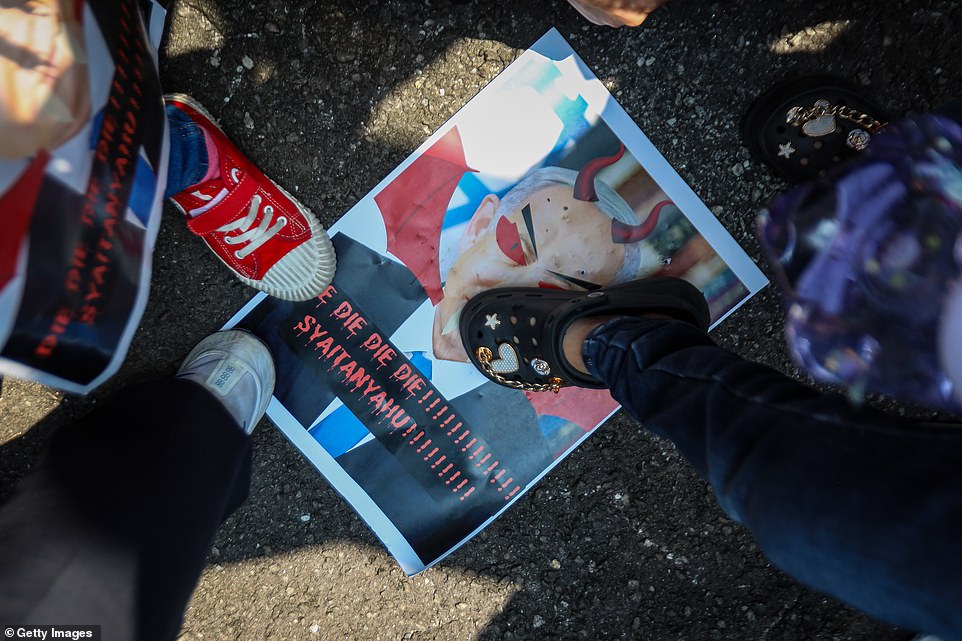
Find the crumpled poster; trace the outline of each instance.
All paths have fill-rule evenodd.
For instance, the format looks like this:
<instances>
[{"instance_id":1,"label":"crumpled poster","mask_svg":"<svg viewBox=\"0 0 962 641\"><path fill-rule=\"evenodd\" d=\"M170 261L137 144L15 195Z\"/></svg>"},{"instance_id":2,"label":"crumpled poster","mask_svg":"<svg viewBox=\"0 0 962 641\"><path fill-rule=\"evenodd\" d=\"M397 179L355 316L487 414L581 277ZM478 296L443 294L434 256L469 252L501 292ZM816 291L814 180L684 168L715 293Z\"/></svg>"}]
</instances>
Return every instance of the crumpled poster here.
<instances>
[{"instance_id":1,"label":"crumpled poster","mask_svg":"<svg viewBox=\"0 0 962 641\"><path fill-rule=\"evenodd\" d=\"M33 30L52 53L46 66L55 68L70 86L68 99L53 99L54 106L66 104L69 112L59 119L68 126L61 135L46 136L20 157L12 143L0 159L0 207L5 227L0 239L0 373L34 380L74 393L87 393L113 374L123 360L147 300L153 246L159 226L169 147L155 51L163 29L165 11L157 4L137 0L37 1L58 18L49 28ZM32 47L42 45L23 38L6 61L6 78L24 79L17 74L35 64ZM35 15L9 15L7 22L35 19L37 7L28 3L21 9ZM8 134L31 129L4 122ZM21 65L11 73L9 65Z\"/></svg>"}]
</instances>

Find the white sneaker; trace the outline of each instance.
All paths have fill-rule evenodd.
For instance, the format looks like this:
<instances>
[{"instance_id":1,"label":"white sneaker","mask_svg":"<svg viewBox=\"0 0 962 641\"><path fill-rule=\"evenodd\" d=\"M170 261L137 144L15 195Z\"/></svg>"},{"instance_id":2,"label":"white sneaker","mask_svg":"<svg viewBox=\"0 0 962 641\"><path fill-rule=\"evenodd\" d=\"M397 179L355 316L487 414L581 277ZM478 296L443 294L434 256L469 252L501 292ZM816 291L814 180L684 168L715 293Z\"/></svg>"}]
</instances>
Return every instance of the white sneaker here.
<instances>
[{"instance_id":1,"label":"white sneaker","mask_svg":"<svg viewBox=\"0 0 962 641\"><path fill-rule=\"evenodd\" d=\"M270 401L275 383L275 370L272 356L266 344L254 335L242 330L226 330L205 337L187 356L175 376L196 382L213 394L224 406L245 432L250 434L263 416Z\"/></svg>"}]
</instances>

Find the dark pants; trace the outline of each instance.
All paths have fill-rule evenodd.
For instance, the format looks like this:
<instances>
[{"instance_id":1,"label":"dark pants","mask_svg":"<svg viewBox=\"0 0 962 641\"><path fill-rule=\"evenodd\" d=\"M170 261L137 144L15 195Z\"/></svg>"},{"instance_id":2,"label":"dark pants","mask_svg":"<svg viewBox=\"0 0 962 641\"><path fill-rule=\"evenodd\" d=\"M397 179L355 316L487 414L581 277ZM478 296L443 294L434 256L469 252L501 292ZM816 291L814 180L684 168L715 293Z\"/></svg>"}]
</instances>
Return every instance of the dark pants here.
<instances>
[{"instance_id":1,"label":"dark pants","mask_svg":"<svg viewBox=\"0 0 962 641\"><path fill-rule=\"evenodd\" d=\"M647 429L671 440L712 488L722 509L752 532L760 548L777 565L807 585L831 595L875 617L911 629L937 634L946 639L962 639L962 554L958 549L962 528L962 427L919 424L853 406L844 398L817 392L767 367L749 362L717 346L698 329L677 321L620 318L609 322L593 332L583 349L590 370L610 387L613 395Z\"/></svg>"},{"instance_id":2,"label":"dark pants","mask_svg":"<svg viewBox=\"0 0 962 641\"><path fill-rule=\"evenodd\" d=\"M197 384L176 378L127 389L80 422L63 427L53 438L47 455L0 512L0 624L50 624L101 625L104 639L170 640L176 638L187 602L203 569L212 538L221 521L246 499L250 475L250 440L213 396Z\"/></svg>"}]
</instances>

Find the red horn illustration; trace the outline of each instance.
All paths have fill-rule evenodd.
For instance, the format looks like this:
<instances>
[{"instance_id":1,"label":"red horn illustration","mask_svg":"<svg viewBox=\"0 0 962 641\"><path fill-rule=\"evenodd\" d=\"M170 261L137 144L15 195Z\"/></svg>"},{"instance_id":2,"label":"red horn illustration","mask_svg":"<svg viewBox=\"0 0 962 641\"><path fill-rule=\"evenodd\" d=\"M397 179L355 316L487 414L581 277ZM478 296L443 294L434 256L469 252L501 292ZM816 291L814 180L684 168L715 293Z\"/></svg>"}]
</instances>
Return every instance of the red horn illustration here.
<instances>
[{"instance_id":1,"label":"red horn illustration","mask_svg":"<svg viewBox=\"0 0 962 641\"><path fill-rule=\"evenodd\" d=\"M612 241L617 244L625 244L637 242L649 236L654 230L657 225L661 211L666 206L676 206L670 201L666 200L660 202L654 206L645 221L638 225L630 225L617 220L612 219L611 226Z\"/></svg>"},{"instance_id":2,"label":"red horn illustration","mask_svg":"<svg viewBox=\"0 0 962 641\"><path fill-rule=\"evenodd\" d=\"M598 200L594 182L596 174L603 168L611 165L618 161L624 153L625 149L623 143L616 155L596 158L583 165L585 166L579 171L574 187L573 194L575 199L583 201L594 202Z\"/></svg>"}]
</instances>

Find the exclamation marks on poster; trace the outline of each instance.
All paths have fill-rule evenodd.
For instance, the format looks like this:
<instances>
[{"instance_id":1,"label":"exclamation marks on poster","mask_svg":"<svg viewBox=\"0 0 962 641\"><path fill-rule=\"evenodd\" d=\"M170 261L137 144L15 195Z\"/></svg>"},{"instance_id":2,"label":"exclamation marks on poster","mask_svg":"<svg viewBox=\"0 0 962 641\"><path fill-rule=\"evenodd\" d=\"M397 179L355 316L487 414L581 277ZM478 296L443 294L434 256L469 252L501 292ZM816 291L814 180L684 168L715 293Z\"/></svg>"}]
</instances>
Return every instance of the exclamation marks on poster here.
<instances>
[{"instance_id":1,"label":"exclamation marks on poster","mask_svg":"<svg viewBox=\"0 0 962 641\"><path fill-rule=\"evenodd\" d=\"M396 404L387 399L375 411L381 420L391 421L390 433L397 433L404 441L404 445L413 449L435 474L439 482L463 501L476 494L477 488L474 483L487 479L496 491L508 501L521 491L520 485L512 485L514 478L506 467L501 467L501 460L477 437L457 419L457 413L434 390L427 390L417 401L426 415L431 416L433 426L421 427ZM466 473L461 462L468 465L480 478ZM467 456L453 456L459 451ZM452 453L451 445L458 447Z\"/></svg>"}]
</instances>

